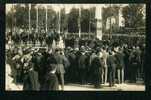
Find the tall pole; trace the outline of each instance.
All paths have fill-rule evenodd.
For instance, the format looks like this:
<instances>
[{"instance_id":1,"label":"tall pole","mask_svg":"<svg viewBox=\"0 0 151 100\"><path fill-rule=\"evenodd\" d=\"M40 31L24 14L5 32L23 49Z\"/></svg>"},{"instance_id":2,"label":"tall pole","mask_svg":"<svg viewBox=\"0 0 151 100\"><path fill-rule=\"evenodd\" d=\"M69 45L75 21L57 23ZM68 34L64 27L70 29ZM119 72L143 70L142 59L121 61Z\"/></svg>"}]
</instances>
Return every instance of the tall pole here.
<instances>
[{"instance_id":1,"label":"tall pole","mask_svg":"<svg viewBox=\"0 0 151 100\"><path fill-rule=\"evenodd\" d=\"M109 38L111 41L111 36L112 32L111 34L112 30L111 19L111 15L110 17L110 33ZM110 3L110 13L110 15L112 11L111 10L112 10L111 5Z\"/></svg>"},{"instance_id":2,"label":"tall pole","mask_svg":"<svg viewBox=\"0 0 151 100\"><path fill-rule=\"evenodd\" d=\"M79 39L81 36L81 7L79 5L79 18L78 22L79 30Z\"/></svg>"},{"instance_id":3,"label":"tall pole","mask_svg":"<svg viewBox=\"0 0 151 100\"><path fill-rule=\"evenodd\" d=\"M46 29L45 29L47 33L47 6L46 4L46 20L45 24L46 26L45 27Z\"/></svg>"},{"instance_id":4,"label":"tall pole","mask_svg":"<svg viewBox=\"0 0 151 100\"><path fill-rule=\"evenodd\" d=\"M37 8L37 17L36 28L37 33L38 31L38 19L39 21L38 14L38 5Z\"/></svg>"},{"instance_id":5,"label":"tall pole","mask_svg":"<svg viewBox=\"0 0 151 100\"><path fill-rule=\"evenodd\" d=\"M60 11L61 12L61 9L59 8L59 11L58 11L58 32L60 34L60 27L62 26L60 24L61 23L61 18L60 18L61 17ZM59 6L60 7L60 6Z\"/></svg>"},{"instance_id":6,"label":"tall pole","mask_svg":"<svg viewBox=\"0 0 151 100\"><path fill-rule=\"evenodd\" d=\"M29 28L28 39L29 41L29 34L31 31L31 12L30 14L31 8L31 4L29 4Z\"/></svg>"},{"instance_id":7,"label":"tall pole","mask_svg":"<svg viewBox=\"0 0 151 100\"><path fill-rule=\"evenodd\" d=\"M91 26L91 7L89 10L89 40L90 38Z\"/></svg>"},{"instance_id":8,"label":"tall pole","mask_svg":"<svg viewBox=\"0 0 151 100\"><path fill-rule=\"evenodd\" d=\"M14 12L14 4L12 4L12 23L11 30L13 34L13 24Z\"/></svg>"}]
</instances>

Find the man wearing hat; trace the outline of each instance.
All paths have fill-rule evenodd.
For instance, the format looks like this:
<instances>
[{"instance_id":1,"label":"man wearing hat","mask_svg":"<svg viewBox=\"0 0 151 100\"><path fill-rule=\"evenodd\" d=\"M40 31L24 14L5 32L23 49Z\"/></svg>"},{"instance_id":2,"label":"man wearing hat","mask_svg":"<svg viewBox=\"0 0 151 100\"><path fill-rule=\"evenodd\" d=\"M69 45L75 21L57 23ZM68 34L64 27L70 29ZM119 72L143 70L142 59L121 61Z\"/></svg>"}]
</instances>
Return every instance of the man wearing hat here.
<instances>
[{"instance_id":1,"label":"man wearing hat","mask_svg":"<svg viewBox=\"0 0 151 100\"><path fill-rule=\"evenodd\" d=\"M26 69L27 71L24 77L23 86L23 90L28 91L32 90L37 91L40 89L40 85L38 79L38 74L34 69L31 62L30 64L28 63L26 63Z\"/></svg>"},{"instance_id":2,"label":"man wearing hat","mask_svg":"<svg viewBox=\"0 0 151 100\"><path fill-rule=\"evenodd\" d=\"M101 80L101 60L99 56L99 51L96 56L95 55L91 62L91 69L93 73L92 74L94 78L93 79L93 83L95 87L96 88L100 88Z\"/></svg>"},{"instance_id":3,"label":"man wearing hat","mask_svg":"<svg viewBox=\"0 0 151 100\"><path fill-rule=\"evenodd\" d=\"M57 48L55 51L54 57L55 57L57 63L56 67L57 65L56 72L58 78L61 82L61 87L63 91L64 89L64 75L65 71L64 66L64 62L66 62L65 58L60 54L60 50Z\"/></svg>"},{"instance_id":4,"label":"man wearing hat","mask_svg":"<svg viewBox=\"0 0 151 100\"><path fill-rule=\"evenodd\" d=\"M53 56L51 52L48 57L46 63L47 61L47 69L46 74L44 78L44 84L42 90L49 90L47 91L51 90L49 91L58 90L59 90L59 86L58 79L56 75L57 63L56 59L54 58L54 54Z\"/></svg>"},{"instance_id":5,"label":"man wearing hat","mask_svg":"<svg viewBox=\"0 0 151 100\"><path fill-rule=\"evenodd\" d=\"M109 50L109 55L107 59L107 63L109 75L109 85L110 87L114 86L115 82L115 78L116 66L116 60L114 50L112 49L113 50Z\"/></svg>"},{"instance_id":6,"label":"man wearing hat","mask_svg":"<svg viewBox=\"0 0 151 100\"><path fill-rule=\"evenodd\" d=\"M118 77L118 82L119 84L124 83L124 67L125 69L124 60L124 54L122 50L123 49L119 47L116 52L116 55L115 56L117 60L117 77L118 75L117 79Z\"/></svg>"},{"instance_id":7,"label":"man wearing hat","mask_svg":"<svg viewBox=\"0 0 151 100\"><path fill-rule=\"evenodd\" d=\"M87 58L85 54L85 51L84 46L81 46L81 55L79 59L79 64L78 62L79 66L78 64L79 68L80 73L79 71L80 79L81 84L85 84L86 82L86 69L85 71L86 67L86 58Z\"/></svg>"}]
</instances>

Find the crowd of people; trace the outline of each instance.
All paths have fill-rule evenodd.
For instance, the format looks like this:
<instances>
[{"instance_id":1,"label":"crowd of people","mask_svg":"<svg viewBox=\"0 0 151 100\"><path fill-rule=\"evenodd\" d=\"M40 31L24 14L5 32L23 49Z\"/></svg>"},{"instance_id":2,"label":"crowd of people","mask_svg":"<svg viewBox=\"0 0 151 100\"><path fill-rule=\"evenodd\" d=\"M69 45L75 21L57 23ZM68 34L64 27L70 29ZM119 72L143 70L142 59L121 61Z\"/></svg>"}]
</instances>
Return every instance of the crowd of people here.
<instances>
[{"instance_id":1,"label":"crowd of people","mask_svg":"<svg viewBox=\"0 0 151 100\"><path fill-rule=\"evenodd\" d=\"M65 39L65 48L52 48L52 46L42 47L32 47L24 46L12 45L7 49L6 54L6 58L7 64L11 65L11 77L13 77L13 82L17 84L18 83L23 84L23 90L59 90L59 84L61 84L61 90L64 90L64 84L72 83L87 84L92 84L96 88L101 88L102 84L109 83L110 88L116 84L114 83L120 84L124 83L126 79L130 82L136 83L137 79L141 76L144 77L140 74L144 73L143 70L145 51L145 47L143 44L135 45L128 45L124 43L114 41L110 41L106 40L102 41L96 39L90 40L86 40L72 39L70 41ZM57 35L54 37L48 35L49 39L47 40L51 41L49 45L52 44L52 40L60 41Z\"/></svg>"}]
</instances>

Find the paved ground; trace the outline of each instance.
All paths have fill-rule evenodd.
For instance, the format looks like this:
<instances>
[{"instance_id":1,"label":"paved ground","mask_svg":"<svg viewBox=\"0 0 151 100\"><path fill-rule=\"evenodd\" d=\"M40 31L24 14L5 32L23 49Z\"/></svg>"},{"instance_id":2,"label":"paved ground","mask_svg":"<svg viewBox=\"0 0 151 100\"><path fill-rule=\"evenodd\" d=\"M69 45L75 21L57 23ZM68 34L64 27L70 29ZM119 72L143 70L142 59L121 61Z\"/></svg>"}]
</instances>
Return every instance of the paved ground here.
<instances>
[{"instance_id":1,"label":"paved ground","mask_svg":"<svg viewBox=\"0 0 151 100\"><path fill-rule=\"evenodd\" d=\"M65 91L145 91L145 86L144 85L128 83L126 84L119 84L121 85L117 84L115 84L117 85L113 87L109 87L108 84L104 85L102 85L102 88L96 89L92 86L94 85L87 85L73 84L69 84L65 85L64 90ZM15 89L13 90L20 91L22 90L22 85L17 85L18 89L13 88Z\"/></svg>"},{"instance_id":2,"label":"paved ground","mask_svg":"<svg viewBox=\"0 0 151 100\"><path fill-rule=\"evenodd\" d=\"M113 87L109 87L109 85L108 84L104 85L102 85L102 88L96 89L92 86L94 85L82 85L74 84L70 84L65 86L65 91L145 91L145 86L143 85L129 84L119 84L121 85L117 84Z\"/></svg>"},{"instance_id":3,"label":"paved ground","mask_svg":"<svg viewBox=\"0 0 151 100\"><path fill-rule=\"evenodd\" d=\"M66 84L64 88L64 91L145 91L145 85L144 85L140 83L141 81L138 83L139 82L135 83L130 83L126 82L125 84L114 84L117 85L113 87L109 87L109 84L103 84L102 87L103 88L95 89L93 85L88 85L72 84ZM16 91L22 91L22 87L24 86L21 85L16 85L10 81L13 79L8 75L7 74L10 74L10 70L7 69L9 69L9 65L7 63L6 65L6 81L7 85L5 85L9 87L9 88L8 92L11 88L11 90Z\"/></svg>"}]
</instances>

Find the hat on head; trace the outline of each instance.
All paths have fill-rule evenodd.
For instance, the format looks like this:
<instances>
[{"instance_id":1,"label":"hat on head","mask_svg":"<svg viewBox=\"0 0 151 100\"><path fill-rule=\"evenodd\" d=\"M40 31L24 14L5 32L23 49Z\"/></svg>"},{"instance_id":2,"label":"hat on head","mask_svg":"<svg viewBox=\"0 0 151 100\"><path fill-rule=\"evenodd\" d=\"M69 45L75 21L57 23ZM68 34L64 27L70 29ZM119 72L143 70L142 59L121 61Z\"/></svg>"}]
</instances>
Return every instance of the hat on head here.
<instances>
[{"instance_id":1,"label":"hat on head","mask_svg":"<svg viewBox=\"0 0 151 100\"><path fill-rule=\"evenodd\" d=\"M80 51L83 52L85 51L85 47L83 46L81 46Z\"/></svg>"}]
</instances>

